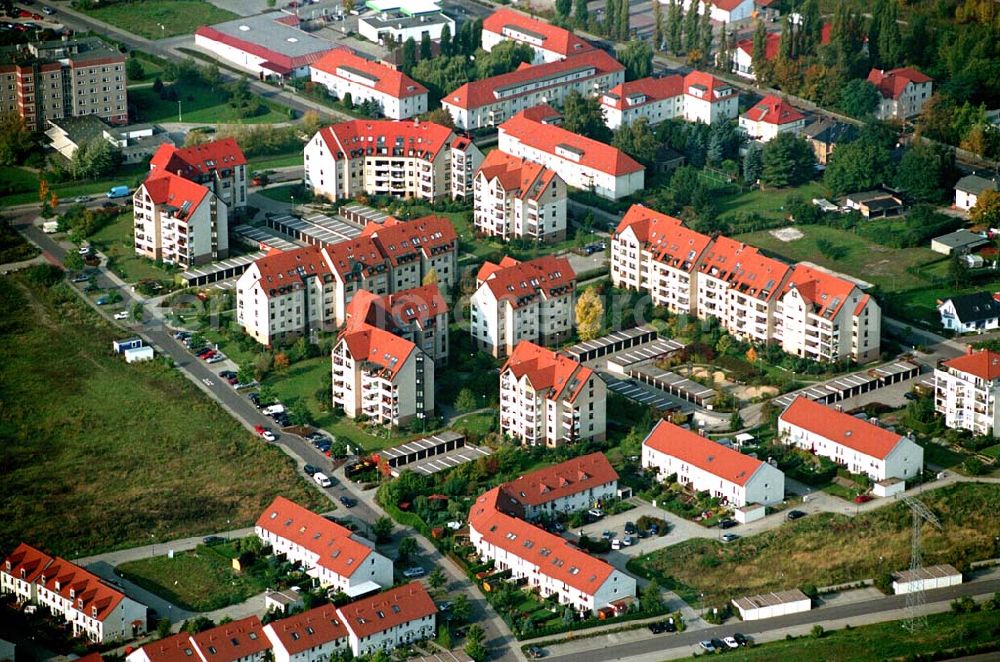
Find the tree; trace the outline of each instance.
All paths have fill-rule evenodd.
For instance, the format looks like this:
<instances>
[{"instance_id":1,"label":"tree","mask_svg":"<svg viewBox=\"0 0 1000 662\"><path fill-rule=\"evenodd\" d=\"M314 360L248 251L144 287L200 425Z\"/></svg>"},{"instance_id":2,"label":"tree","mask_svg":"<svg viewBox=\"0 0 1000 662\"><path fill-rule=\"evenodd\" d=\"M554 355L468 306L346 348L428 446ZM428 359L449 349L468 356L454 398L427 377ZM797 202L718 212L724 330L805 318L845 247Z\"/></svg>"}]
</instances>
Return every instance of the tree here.
<instances>
[{"instance_id":1,"label":"tree","mask_svg":"<svg viewBox=\"0 0 1000 662\"><path fill-rule=\"evenodd\" d=\"M701 18L699 32L698 48L700 56L698 60L701 66L707 66L711 61L710 57L712 49L714 35L711 22L711 15L707 4Z\"/></svg>"},{"instance_id":2,"label":"tree","mask_svg":"<svg viewBox=\"0 0 1000 662\"><path fill-rule=\"evenodd\" d=\"M157 624L156 632L159 639L163 639L171 634L171 622L166 618L160 618Z\"/></svg>"},{"instance_id":3,"label":"tree","mask_svg":"<svg viewBox=\"0 0 1000 662\"><path fill-rule=\"evenodd\" d=\"M275 369L279 371L283 371L287 369L290 365L290 360L288 355L284 352L279 352L274 355L273 364Z\"/></svg>"},{"instance_id":4,"label":"tree","mask_svg":"<svg viewBox=\"0 0 1000 662\"><path fill-rule=\"evenodd\" d=\"M582 28L586 27L589 21L589 15L588 0L575 0L574 16L578 25Z\"/></svg>"},{"instance_id":5,"label":"tree","mask_svg":"<svg viewBox=\"0 0 1000 662\"><path fill-rule=\"evenodd\" d=\"M647 584L642 590L640 597L640 609L645 612L650 612L659 609L662 605L661 589L657 581L654 579Z\"/></svg>"},{"instance_id":6,"label":"tree","mask_svg":"<svg viewBox=\"0 0 1000 662\"><path fill-rule=\"evenodd\" d=\"M411 536L409 536L402 539L399 544L397 551L397 559L401 562L408 562L417 551L418 547L416 539Z\"/></svg>"},{"instance_id":7,"label":"tree","mask_svg":"<svg viewBox=\"0 0 1000 662\"><path fill-rule=\"evenodd\" d=\"M664 48L664 29L663 22L662 5L659 0L654 0L653 4L653 49L658 51Z\"/></svg>"},{"instance_id":8,"label":"tree","mask_svg":"<svg viewBox=\"0 0 1000 662\"><path fill-rule=\"evenodd\" d=\"M434 589L440 589L447 583L447 579L440 567L436 567L428 576L428 584Z\"/></svg>"},{"instance_id":9,"label":"tree","mask_svg":"<svg viewBox=\"0 0 1000 662\"><path fill-rule=\"evenodd\" d=\"M382 516L372 525L372 532L378 543L384 543L390 540L393 529L393 522L388 516Z\"/></svg>"},{"instance_id":10,"label":"tree","mask_svg":"<svg viewBox=\"0 0 1000 662\"><path fill-rule=\"evenodd\" d=\"M717 166L724 160L737 157L742 139L735 123L722 121L713 123L710 128L708 147L706 155L707 160L710 165Z\"/></svg>"},{"instance_id":11,"label":"tree","mask_svg":"<svg viewBox=\"0 0 1000 662\"><path fill-rule=\"evenodd\" d=\"M485 639L485 632L481 626L477 624L473 624L468 629L466 636L466 641L470 643L482 643Z\"/></svg>"},{"instance_id":12,"label":"tree","mask_svg":"<svg viewBox=\"0 0 1000 662\"><path fill-rule=\"evenodd\" d=\"M566 95L563 105L563 128L575 133L602 142L609 142L611 138L611 133L605 123L599 99L595 97L585 97L575 90Z\"/></svg>"},{"instance_id":13,"label":"tree","mask_svg":"<svg viewBox=\"0 0 1000 662\"><path fill-rule=\"evenodd\" d=\"M79 271L83 269L85 265L83 258L76 250L69 250L66 254L63 260L63 266L70 271Z\"/></svg>"},{"instance_id":14,"label":"tree","mask_svg":"<svg viewBox=\"0 0 1000 662\"><path fill-rule=\"evenodd\" d=\"M653 50L645 41L634 40L627 43L619 53L619 59L625 67L625 81L631 81L636 80L650 76L652 72Z\"/></svg>"},{"instance_id":15,"label":"tree","mask_svg":"<svg viewBox=\"0 0 1000 662\"><path fill-rule=\"evenodd\" d=\"M417 48L416 43L413 37L409 37L403 44L401 56L401 62L404 72L410 75L417 60Z\"/></svg>"},{"instance_id":16,"label":"tree","mask_svg":"<svg viewBox=\"0 0 1000 662\"><path fill-rule=\"evenodd\" d=\"M698 2L691 2L684 17L684 50L689 53L699 47L700 43L700 24L698 12Z\"/></svg>"},{"instance_id":17,"label":"tree","mask_svg":"<svg viewBox=\"0 0 1000 662\"><path fill-rule=\"evenodd\" d=\"M440 54L444 56L449 56L452 54L451 35L451 30L449 24L445 23L442 29L440 37L439 46Z\"/></svg>"},{"instance_id":18,"label":"tree","mask_svg":"<svg viewBox=\"0 0 1000 662\"><path fill-rule=\"evenodd\" d=\"M890 180L892 165L892 156L888 149L869 138L861 137L856 141L841 146L830 156L824 176L824 183L834 195L840 195L873 189L878 187Z\"/></svg>"},{"instance_id":19,"label":"tree","mask_svg":"<svg viewBox=\"0 0 1000 662\"><path fill-rule=\"evenodd\" d=\"M815 173L815 154L809 145L801 138L791 133L781 133L765 145L763 152L763 168L761 180L765 185L776 188L799 185L810 180Z\"/></svg>"},{"instance_id":20,"label":"tree","mask_svg":"<svg viewBox=\"0 0 1000 662\"><path fill-rule=\"evenodd\" d=\"M32 137L20 115L15 112L0 113L0 165L18 165L23 164L25 158L32 146Z\"/></svg>"},{"instance_id":21,"label":"tree","mask_svg":"<svg viewBox=\"0 0 1000 662\"><path fill-rule=\"evenodd\" d=\"M743 160L743 179L745 183L753 185L760 179L763 171L763 162L762 149L758 142L750 142Z\"/></svg>"},{"instance_id":22,"label":"tree","mask_svg":"<svg viewBox=\"0 0 1000 662\"><path fill-rule=\"evenodd\" d=\"M430 38L429 32L425 31L422 35L420 45L420 59L423 60L430 59L433 55L432 46L432 42Z\"/></svg>"},{"instance_id":23,"label":"tree","mask_svg":"<svg viewBox=\"0 0 1000 662\"><path fill-rule=\"evenodd\" d=\"M648 167L654 164L657 151L660 144L651 128L646 117L641 117L630 123L624 123L613 133L612 144Z\"/></svg>"},{"instance_id":24,"label":"tree","mask_svg":"<svg viewBox=\"0 0 1000 662\"><path fill-rule=\"evenodd\" d=\"M454 619L460 622L467 622L471 615L471 605L467 596L465 593L460 593L453 601L451 612L453 619Z\"/></svg>"},{"instance_id":25,"label":"tree","mask_svg":"<svg viewBox=\"0 0 1000 662\"><path fill-rule=\"evenodd\" d=\"M618 5L618 29L617 34L619 40L625 40L629 38L630 34L630 5L629 0L619 0Z\"/></svg>"},{"instance_id":26,"label":"tree","mask_svg":"<svg viewBox=\"0 0 1000 662\"><path fill-rule=\"evenodd\" d=\"M667 40L669 50L675 55L680 53L682 48L682 16L680 4L680 0L670 0L667 16Z\"/></svg>"},{"instance_id":27,"label":"tree","mask_svg":"<svg viewBox=\"0 0 1000 662\"><path fill-rule=\"evenodd\" d=\"M555 4L555 8L557 15L561 18L567 18L569 15L572 8L572 0L556 0Z\"/></svg>"},{"instance_id":28,"label":"tree","mask_svg":"<svg viewBox=\"0 0 1000 662\"><path fill-rule=\"evenodd\" d=\"M884 69L891 69L902 63L902 39L898 21L898 5L896 0L876 0L872 10L871 27L869 31L869 46L871 58L874 65Z\"/></svg>"},{"instance_id":29,"label":"tree","mask_svg":"<svg viewBox=\"0 0 1000 662\"><path fill-rule=\"evenodd\" d=\"M817 0L806 0L801 7L801 28L799 32L799 56L815 56L821 40L821 35L823 24Z\"/></svg>"},{"instance_id":30,"label":"tree","mask_svg":"<svg viewBox=\"0 0 1000 662\"><path fill-rule=\"evenodd\" d=\"M915 144L906 150L897 168L895 182L897 187L902 189L907 198L914 202L941 202L950 196L954 179L954 151L943 146L924 143Z\"/></svg>"},{"instance_id":31,"label":"tree","mask_svg":"<svg viewBox=\"0 0 1000 662\"><path fill-rule=\"evenodd\" d=\"M740 430L744 427L744 422L738 409L733 411L730 417L729 428L731 432L736 432Z\"/></svg>"},{"instance_id":32,"label":"tree","mask_svg":"<svg viewBox=\"0 0 1000 662\"><path fill-rule=\"evenodd\" d=\"M770 65L767 59L766 53L767 49L767 33L766 26L763 21L757 20L752 41L752 47L751 64L756 81L760 85L766 85L770 76Z\"/></svg>"},{"instance_id":33,"label":"tree","mask_svg":"<svg viewBox=\"0 0 1000 662\"><path fill-rule=\"evenodd\" d=\"M576 317L577 331L581 340L585 341L599 337L602 330L604 314L603 302L594 287L585 290L576 303Z\"/></svg>"},{"instance_id":34,"label":"tree","mask_svg":"<svg viewBox=\"0 0 1000 662\"><path fill-rule=\"evenodd\" d=\"M871 117L878 108L881 101L881 95L873 84L863 79L852 79L843 86L840 91L838 106L846 114L855 118L864 119Z\"/></svg>"},{"instance_id":35,"label":"tree","mask_svg":"<svg viewBox=\"0 0 1000 662\"><path fill-rule=\"evenodd\" d=\"M967 286L970 281L970 277L969 268L962 255L954 254L950 260L948 266L948 276L955 288L961 288Z\"/></svg>"},{"instance_id":36,"label":"tree","mask_svg":"<svg viewBox=\"0 0 1000 662\"><path fill-rule=\"evenodd\" d=\"M145 77L145 72L141 63L135 56L134 58L134 52L132 57L128 58L126 65L126 73L128 81L142 81Z\"/></svg>"},{"instance_id":37,"label":"tree","mask_svg":"<svg viewBox=\"0 0 1000 662\"><path fill-rule=\"evenodd\" d=\"M432 267L424 276L422 280L422 286L437 285L439 282L439 278L436 269Z\"/></svg>"},{"instance_id":38,"label":"tree","mask_svg":"<svg viewBox=\"0 0 1000 662\"><path fill-rule=\"evenodd\" d=\"M970 209L970 219L976 224L994 228L1000 226L1000 192L987 189L983 191L978 195L976 204Z\"/></svg>"},{"instance_id":39,"label":"tree","mask_svg":"<svg viewBox=\"0 0 1000 662\"><path fill-rule=\"evenodd\" d=\"M478 405L477 399L473 391L469 388L463 388L458 393L454 404L456 409L461 412L467 412L476 409Z\"/></svg>"},{"instance_id":40,"label":"tree","mask_svg":"<svg viewBox=\"0 0 1000 662\"><path fill-rule=\"evenodd\" d=\"M426 121L442 125L452 129L455 128L454 122L450 112L444 108L437 108L426 113L421 118Z\"/></svg>"},{"instance_id":41,"label":"tree","mask_svg":"<svg viewBox=\"0 0 1000 662\"><path fill-rule=\"evenodd\" d=\"M731 73L733 68L733 57L727 23L723 22L720 28L719 39L719 49L716 58L716 66L725 73Z\"/></svg>"}]
</instances>

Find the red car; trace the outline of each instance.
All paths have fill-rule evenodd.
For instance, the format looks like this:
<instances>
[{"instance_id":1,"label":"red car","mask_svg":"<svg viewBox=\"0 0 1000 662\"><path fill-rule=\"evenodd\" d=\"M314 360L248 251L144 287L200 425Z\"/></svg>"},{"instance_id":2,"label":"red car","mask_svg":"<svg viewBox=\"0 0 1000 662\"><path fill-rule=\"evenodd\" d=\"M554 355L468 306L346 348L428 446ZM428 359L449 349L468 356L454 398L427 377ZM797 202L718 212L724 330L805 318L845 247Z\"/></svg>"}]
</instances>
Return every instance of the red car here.
<instances>
[{"instance_id":1,"label":"red car","mask_svg":"<svg viewBox=\"0 0 1000 662\"><path fill-rule=\"evenodd\" d=\"M202 360L206 360L211 358L217 354L216 350L209 350L205 352L198 355Z\"/></svg>"},{"instance_id":2,"label":"red car","mask_svg":"<svg viewBox=\"0 0 1000 662\"><path fill-rule=\"evenodd\" d=\"M255 431L258 435L262 435L266 431L265 427L260 425L256 425L254 429Z\"/></svg>"},{"instance_id":3,"label":"red car","mask_svg":"<svg viewBox=\"0 0 1000 662\"><path fill-rule=\"evenodd\" d=\"M860 504L868 502L874 498L870 495L866 494L858 494L854 499L854 503Z\"/></svg>"}]
</instances>

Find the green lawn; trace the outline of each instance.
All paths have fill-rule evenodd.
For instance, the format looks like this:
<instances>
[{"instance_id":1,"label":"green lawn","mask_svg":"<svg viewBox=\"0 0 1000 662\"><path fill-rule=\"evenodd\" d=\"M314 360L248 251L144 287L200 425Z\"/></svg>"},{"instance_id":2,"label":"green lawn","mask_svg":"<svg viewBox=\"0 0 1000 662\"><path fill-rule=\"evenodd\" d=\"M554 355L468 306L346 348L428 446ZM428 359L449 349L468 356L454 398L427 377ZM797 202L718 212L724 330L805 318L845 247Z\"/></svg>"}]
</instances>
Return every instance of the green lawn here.
<instances>
[{"instance_id":1,"label":"green lawn","mask_svg":"<svg viewBox=\"0 0 1000 662\"><path fill-rule=\"evenodd\" d=\"M720 205L720 219L725 220L739 213L756 213L766 218L785 219L788 214L783 208L787 198L793 194L806 200L826 196L826 190L821 182L812 182L800 187L787 189L764 191L757 189L725 199Z\"/></svg>"},{"instance_id":2,"label":"green lawn","mask_svg":"<svg viewBox=\"0 0 1000 662\"><path fill-rule=\"evenodd\" d=\"M106 193L112 186L124 184L133 188L148 170L140 164L121 166L114 176L93 181L52 183L50 189L57 194L62 201L69 201L78 196L85 195L98 195ZM5 178L15 183L20 191L7 194L0 197L0 207L34 203L39 203L38 193L39 181L37 173L24 168L14 167L0 167L0 182Z\"/></svg>"},{"instance_id":3,"label":"green lawn","mask_svg":"<svg viewBox=\"0 0 1000 662\"><path fill-rule=\"evenodd\" d=\"M463 416L451 426L454 430L462 431L482 437L496 429L497 419L496 411L489 412L481 412Z\"/></svg>"},{"instance_id":4,"label":"green lawn","mask_svg":"<svg viewBox=\"0 0 1000 662\"><path fill-rule=\"evenodd\" d=\"M12 263L30 259L39 254L39 250L32 244L25 240L23 236L15 230L5 221L0 221L0 264Z\"/></svg>"},{"instance_id":5,"label":"green lawn","mask_svg":"<svg viewBox=\"0 0 1000 662\"><path fill-rule=\"evenodd\" d=\"M187 610L205 612L242 602L254 595L263 592L267 587L263 581L250 572L236 573L232 567L232 557L226 553L228 548L224 545L207 546L199 545L195 551L176 553L172 559L164 555L126 563L117 566L125 578L180 607Z\"/></svg>"},{"instance_id":6,"label":"green lawn","mask_svg":"<svg viewBox=\"0 0 1000 662\"><path fill-rule=\"evenodd\" d=\"M27 193L32 195L34 201L38 201L37 192L38 194L39 180L37 174L33 171L24 168L13 166L0 166L0 195L7 196L20 193Z\"/></svg>"},{"instance_id":7,"label":"green lawn","mask_svg":"<svg viewBox=\"0 0 1000 662\"><path fill-rule=\"evenodd\" d=\"M292 197L294 193L301 190L302 184L292 183L259 190L259 194L272 200L288 203L293 202ZM303 197L300 195L300 203Z\"/></svg>"},{"instance_id":8,"label":"green lawn","mask_svg":"<svg viewBox=\"0 0 1000 662\"><path fill-rule=\"evenodd\" d=\"M281 122L289 120L287 113L278 112L275 105L269 102L266 113L248 118L241 118L228 103L228 95L224 90L208 86L202 83L183 82L177 87L179 99L181 103L181 115L184 122L212 124L248 124ZM178 117L178 101L163 100L151 87L142 87L129 91L130 100L136 107L139 122L176 122Z\"/></svg>"},{"instance_id":9,"label":"green lawn","mask_svg":"<svg viewBox=\"0 0 1000 662\"><path fill-rule=\"evenodd\" d=\"M191 34L200 26L213 24L237 18L236 14L217 7L203 0L131 0L127 2L108 3L103 6L94 6L83 11L92 17L137 35L151 39L161 39L181 35Z\"/></svg>"},{"instance_id":10,"label":"green lawn","mask_svg":"<svg viewBox=\"0 0 1000 662\"><path fill-rule=\"evenodd\" d=\"M151 537L166 540L248 526L278 493L311 507L323 504L324 499L298 476L291 460L275 448L260 442L175 370L157 362L129 366L110 353L112 340L124 336L121 330L105 322L62 283L50 290L31 284L26 273L0 278L0 299L6 312L0 323L0 402L0 467L0 549L10 549L20 541L29 541L51 552L72 557L149 543Z\"/></svg>"},{"instance_id":11,"label":"green lawn","mask_svg":"<svg viewBox=\"0 0 1000 662\"><path fill-rule=\"evenodd\" d=\"M937 301L958 295L984 291L994 292L1000 290L1000 278L989 280L980 280L969 286L958 288L948 285L941 287L930 286L887 293L880 302L886 314L897 316L897 318L911 320L920 325L935 331L941 332L940 315L937 309ZM911 283L916 284L921 282L911 276ZM933 271L937 271L937 265L933 265Z\"/></svg>"},{"instance_id":12,"label":"green lawn","mask_svg":"<svg viewBox=\"0 0 1000 662\"><path fill-rule=\"evenodd\" d=\"M129 210L121 214L111 223L90 237L89 242L111 260L115 271L128 282L133 283L146 279L173 281L177 270L172 271L160 266L148 259L140 257L135 253L133 232L134 222L133 212Z\"/></svg>"},{"instance_id":13,"label":"green lawn","mask_svg":"<svg viewBox=\"0 0 1000 662\"><path fill-rule=\"evenodd\" d=\"M927 248L894 249L875 244L851 232L821 225L804 225L791 228L802 232L802 238L786 242L779 239L769 231L761 231L739 235L735 238L793 262L808 261L861 278L879 286L886 292L896 292L909 289L919 285L920 281L907 272L907 267L922 266L941 259L940 255ZM842 252L834 260L826 256L818 249L817 242L823 240L829 241Z\"/></svg>"},{"instance_id":14,"label":"green lawn","mask_svg":"<svg viewBox=\"0 0 1000 662\"><path fill-rule=\"evenodd\" d=\"M976 652L994 651L998 649L1000 613L984 611L970 614L933 614L928 617L927 626L910 635L899 620L827 632L820 638L805 636L794 639L774 642L725 653L725 659L743 662L779 660L783 662L814 662L818 660L835 660L839 662L867 662L872 660L929 659L950 659ZM951 651L954 655L936 655Z\"/></svg>"},{"instance_id":15,"label":"green lawn","mask_svg":"<svg viewBox=\"0 0 1000 662\"><path fill-rule=\"evenodd\" d=\"M252 158L248 160L248 171L253 172L291 166L302 166L304 162L303 157L303 151L299 149L287 154L268 155Z\"/></svg>"},{"instance_id":16,"label":"green lawn","mask_svg":"<svg viewBox=\"0 0 1000 662\"><path fill-rule=\"evenodd\" d=\"M628 569L650 578L655 577L663 587L676 588L685 599L712 606L739 596L808 585L822 586L877 577L884 573L906 568L909 562L911 527L909 511L904 504L897 503L854 517L824 513L783 525L778 529L726 544L706 539L690 540L631 561ZM924 562L928 565L947 562L962 567L967 562L996 556L994 537L1000 535L1000 518L995 517L994 506L1000 505L1000 485L963 483L923 493L921 498L941 519L943 526L941 532L925 526L923 541Z\"/></svg>"}]
</instances>

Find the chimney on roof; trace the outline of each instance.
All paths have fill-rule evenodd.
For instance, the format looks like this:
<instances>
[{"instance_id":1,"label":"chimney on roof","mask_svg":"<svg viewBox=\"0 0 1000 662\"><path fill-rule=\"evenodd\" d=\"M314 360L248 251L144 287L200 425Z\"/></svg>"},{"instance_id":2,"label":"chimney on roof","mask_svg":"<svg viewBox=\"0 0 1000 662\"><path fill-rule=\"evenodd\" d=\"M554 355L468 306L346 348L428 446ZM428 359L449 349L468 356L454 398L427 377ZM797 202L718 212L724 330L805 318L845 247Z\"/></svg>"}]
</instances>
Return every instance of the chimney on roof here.
<instances>
[{"instance_id":1,"label":"chimney on roof","mask_svg":"<svg viewBox=\"0 0 1000 662\"><path fill-rule=\"evenodd\" d=\"M974 354L974 350L972 345L971 344L967 344L966 349L967 347L967 354L970 355Z\"/></svg>"}]
</instances>

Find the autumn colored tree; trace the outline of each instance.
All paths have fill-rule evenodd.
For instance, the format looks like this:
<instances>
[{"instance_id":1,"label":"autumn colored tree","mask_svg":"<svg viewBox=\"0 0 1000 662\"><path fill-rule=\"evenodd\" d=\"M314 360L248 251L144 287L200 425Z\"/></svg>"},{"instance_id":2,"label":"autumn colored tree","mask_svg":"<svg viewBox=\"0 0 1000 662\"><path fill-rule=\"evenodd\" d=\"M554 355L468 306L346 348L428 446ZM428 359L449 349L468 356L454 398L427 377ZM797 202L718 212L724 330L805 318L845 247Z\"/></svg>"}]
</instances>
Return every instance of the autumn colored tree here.
<instances>
[{"instance_id":1,"label":"autumn colored tree","mask_svg":"<svg viewBox=\"0 0 1000 662\"><path fill-rule=\"evenodd\" d=\"M577 302L575 311L576 315L577 331L581 340L591 340L601 335L604 313L604 307L603 302L595 289L591 287L584 291Z\"/></svg>"},{"instance_id":2,"label":"autumn colored tree","mask_svg":"<svg viewBox=\"0 0 1000 662\"><path fill-rule=\"evenodd\" d=\"M970 218L975 224L982 225L989 227L996 227L1000 226L1000 192L989 190L984 190L977 198L977 203L970 211Z\"/></svg>"}]
</instances>

